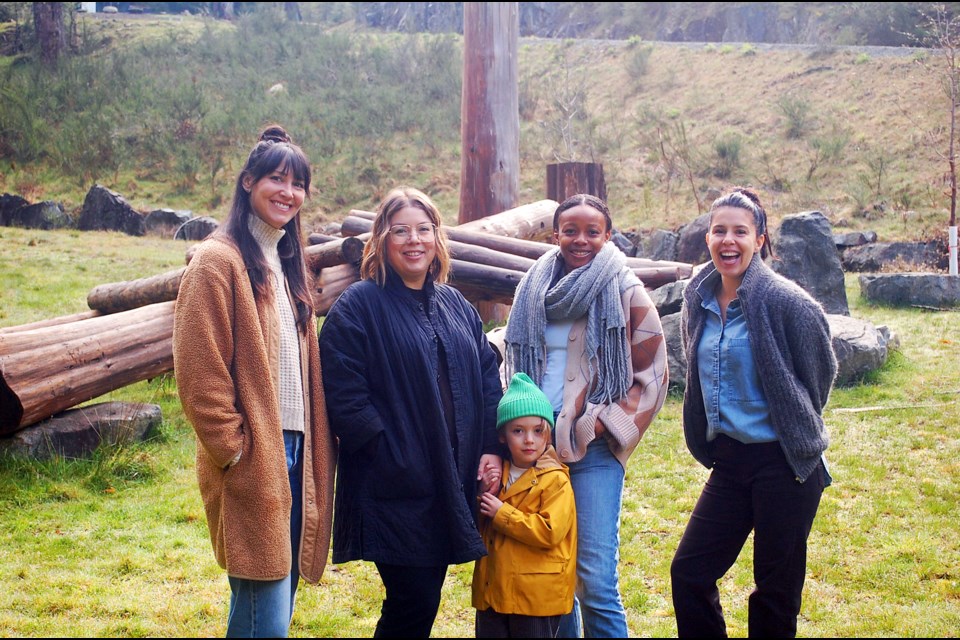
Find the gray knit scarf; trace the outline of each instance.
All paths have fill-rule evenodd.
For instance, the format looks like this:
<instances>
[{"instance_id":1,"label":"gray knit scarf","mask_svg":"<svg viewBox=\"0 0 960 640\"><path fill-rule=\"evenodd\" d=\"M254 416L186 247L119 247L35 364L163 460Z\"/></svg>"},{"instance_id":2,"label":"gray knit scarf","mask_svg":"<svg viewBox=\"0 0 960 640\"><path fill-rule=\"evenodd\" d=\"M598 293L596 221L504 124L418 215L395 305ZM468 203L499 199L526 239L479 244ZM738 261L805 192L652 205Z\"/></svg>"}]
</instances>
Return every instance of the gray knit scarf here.
<instances>
[{"instance_id":1,"label":"gray knit scarf","mask_svg":"<svg viewBox=\"0 0 960 640\"><path fill-rule=\"evenodd\" d=\"M516 371L526 372L538 385L542 383L545 360L544 336L547 321L575 320L587 315L585 343L591 375L596 375L596 382L588 399L592 403L609 404L625 395L631 384L632 371L625 319L620 293L641 282L626 265L625 256L613 243L607 241L591 262L563 276L551 286L564 267L557 248L552 249L535 262L518 284L505 334L506 351L505 359L509 380Z\"/></svg>"}]
</instances>

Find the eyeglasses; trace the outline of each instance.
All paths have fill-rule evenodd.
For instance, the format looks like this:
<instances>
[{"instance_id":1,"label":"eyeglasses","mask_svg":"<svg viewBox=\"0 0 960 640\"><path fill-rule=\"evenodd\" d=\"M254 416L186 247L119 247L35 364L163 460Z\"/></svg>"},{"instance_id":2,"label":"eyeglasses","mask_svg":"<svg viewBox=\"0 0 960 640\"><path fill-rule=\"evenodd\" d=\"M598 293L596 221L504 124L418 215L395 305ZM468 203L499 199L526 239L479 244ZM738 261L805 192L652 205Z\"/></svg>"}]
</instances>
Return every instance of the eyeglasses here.
<instances>
[{"instance_id":1,"label":"eyeglasses","mask_svg":"<svg viewBox=\"0 0 960 640\"><path fill-rule=\"evenodd\" d=\"M414 233L421 242L429 242L435 240L436 226L432 223L420 223L414 226L402 224L391 226L388 232L388 235L391 241L396 244L403 244L409 241Z\"/></svg>"}]
</instances>

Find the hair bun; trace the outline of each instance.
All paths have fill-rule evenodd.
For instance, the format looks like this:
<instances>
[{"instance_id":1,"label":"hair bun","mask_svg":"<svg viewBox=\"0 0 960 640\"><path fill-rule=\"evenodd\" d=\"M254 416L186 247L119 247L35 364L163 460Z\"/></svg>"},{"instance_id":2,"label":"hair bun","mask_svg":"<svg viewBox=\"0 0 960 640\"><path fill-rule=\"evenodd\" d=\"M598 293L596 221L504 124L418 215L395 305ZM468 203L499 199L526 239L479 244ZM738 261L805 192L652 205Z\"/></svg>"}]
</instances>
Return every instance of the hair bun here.
<instances>
[{"instance_id":1,"label":"hair bun","mask_svg":"<svg viewBox=\"0 0 960 640\"><path fill-rule=\"evenodd\" d=\"M279 125L270 125L260 134L259 141L263 142L286 143L293 143L292 139L286 131Z\"/></svg>"},{"instance_id":2,"label":"hair bun","mask_svg":"<svg viewBox=\"0 0 960 640\"><path fill-rule=\"evenodd\" d=\"M732 189L732 192L739 193L743 195L749 199L755 204L759 206L760 202L759 194L751 187L737 186Z\"/></svg>"}]
</instances>

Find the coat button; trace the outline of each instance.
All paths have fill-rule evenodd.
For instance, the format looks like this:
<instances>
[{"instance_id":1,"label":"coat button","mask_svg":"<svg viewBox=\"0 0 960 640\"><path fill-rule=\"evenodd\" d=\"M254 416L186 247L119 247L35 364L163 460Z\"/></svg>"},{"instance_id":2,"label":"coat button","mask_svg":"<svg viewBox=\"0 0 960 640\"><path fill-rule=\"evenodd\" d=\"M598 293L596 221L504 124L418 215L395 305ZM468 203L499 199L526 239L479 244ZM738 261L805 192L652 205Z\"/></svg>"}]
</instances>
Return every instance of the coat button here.
<instances>
[{"instance_id":1,"label":"coat button","mask_svg":"<svg viewBox=\"0 0 960 640\"><path fill-rule=\"evenodd\" d=\"M565 458L569 456L569 450L565 449L562 449L560 453L561 457Z\"/></svg>"}]
</instances>

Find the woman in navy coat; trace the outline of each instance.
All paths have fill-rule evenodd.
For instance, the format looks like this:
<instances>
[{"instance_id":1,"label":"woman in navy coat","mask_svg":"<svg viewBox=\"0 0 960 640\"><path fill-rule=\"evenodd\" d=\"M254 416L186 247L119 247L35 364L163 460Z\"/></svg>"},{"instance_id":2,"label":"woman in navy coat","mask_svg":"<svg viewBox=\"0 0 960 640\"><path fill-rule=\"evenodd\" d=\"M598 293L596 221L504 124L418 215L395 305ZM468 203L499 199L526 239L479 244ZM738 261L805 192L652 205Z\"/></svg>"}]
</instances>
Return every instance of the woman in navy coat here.
<instances>
[{"instance_id":1,"label":"woman in navy coat","mask_svg":"<svg viewBox=\"0 0 960 640\"><path fill-rule=\"evenodd\" d=\"M363 560L375 562L386 590L375 637L429 637L437 612L448 565L473 561L486 553L475 523L479 477L487 467L501 468L495 416L502 391L496 354L487 341L479 314L457 290L445 284L450 262L439 212L428 196L410 187L391 190L379 207L361 265L362 280L349 287L327 313L319 337L330 425L340 442L334 514L333 563Z\"/></svg>"}]
</instances>

